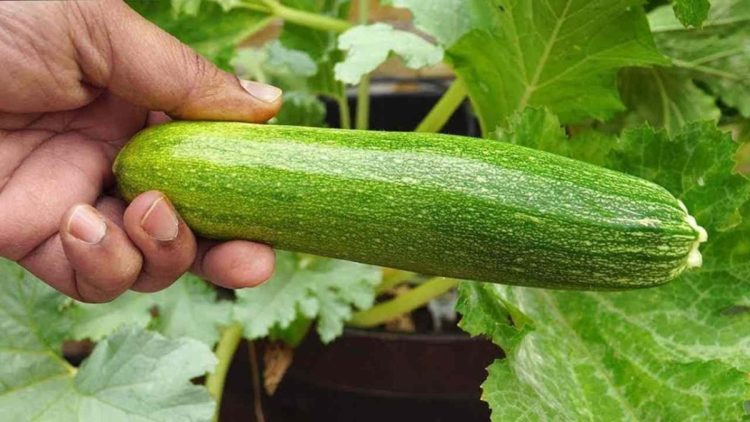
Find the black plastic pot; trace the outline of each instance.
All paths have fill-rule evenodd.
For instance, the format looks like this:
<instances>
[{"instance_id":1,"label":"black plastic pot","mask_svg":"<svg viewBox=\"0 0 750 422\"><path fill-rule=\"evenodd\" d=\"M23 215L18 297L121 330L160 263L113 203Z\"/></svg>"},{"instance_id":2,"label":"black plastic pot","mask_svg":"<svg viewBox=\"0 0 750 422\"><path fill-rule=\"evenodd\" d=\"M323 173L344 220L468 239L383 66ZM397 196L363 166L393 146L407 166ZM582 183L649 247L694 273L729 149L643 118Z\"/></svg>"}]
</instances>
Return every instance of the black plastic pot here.
<instances>
[{"instance_id":1,"label":"black plastic pot","mask_svg":"<svg viewBox=\"0 0 750 422\"><path fill-rule=\"evenodd\" d=\"M496 358L502 357L499 349L483 339L472 339L464 335L405 334L355 330L346 330L344 337L325 347L313 336L296 351L294 362L276 394L269 402L270 408L292 420L342 420L377 421L388 420L392 422L421 420L440 421L487 421L489 417L488 409L480 399L480 385L486 376L485 368Z\"/></svg>"},{"instance_id":2,"label":"black plastic pot","mask_svg":"<svg viewBox=\"0 0 750 422\"><path fill-rule=\"evenodd\" d=\"M485 368L495 359L502 357L502 352L488 341L459 334L409 334L347 329L343 336L328 345L323 345L316 336L311 336L295 350L293 363L273 396L262 395L263 412L266 420L296 422L328 420L410 422L417 420L477 422L490 420L488 408L480 399L480 385L486 376ZM242 345L235 358L226 386L222 409L222 421L253 420L254 393L250 375L252 371L246 345ZM258 342L256 348L260 357L267 344Z\"/></svg>"},{"instance_id":3,"label":"black plastic pot","mask_svg":"<svg viewBox=\"0 0 750 422\"><path fill-rule=\"evenodd\" d=\"M379 80L372 83L371 87L369 128L373 130L406 131L413 131L432 108L446 89L448 84L445 80L427 81ZM478 123L472 112L468 102L465 102L449 120L440 132L445 133L472 136L476 136L480 133ZM340 127L340 120L338 106L335 101L325 100L327 115L326 122L329 127ZM349 98L349 105L351 112L351 121L354 121L356 98L352 92Z\"/></svg>"}]
</instances>

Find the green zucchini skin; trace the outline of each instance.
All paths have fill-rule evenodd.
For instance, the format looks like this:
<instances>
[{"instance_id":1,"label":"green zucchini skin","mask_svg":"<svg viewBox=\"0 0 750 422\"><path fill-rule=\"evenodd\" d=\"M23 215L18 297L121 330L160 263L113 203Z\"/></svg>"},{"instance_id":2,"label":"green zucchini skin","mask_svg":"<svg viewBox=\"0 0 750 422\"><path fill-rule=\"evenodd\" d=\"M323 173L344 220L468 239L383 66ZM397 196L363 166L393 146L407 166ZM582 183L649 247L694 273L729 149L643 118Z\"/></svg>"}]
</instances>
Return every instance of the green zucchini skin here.
<instances>
[{"instance_id":1,"label":"green zucchini skin","mask_svg":"<svg viewBox=\"0 0 750 422\"><path fill-rule=\"evenodd\" d=\"M137 134L118 156L114 168L121 193L128 201L147 190L158 190L166 194L196 234L210 239L247 239L266 243L278 248L449 277L516 285L571 289L621 289L653 286L669 281L696 262L697 247L705 233L693 222L680 202L661 186L635 177L517 145L452 135L342 130L224 122L176 122L149 128Z\"/></svg>"}]
</instances>

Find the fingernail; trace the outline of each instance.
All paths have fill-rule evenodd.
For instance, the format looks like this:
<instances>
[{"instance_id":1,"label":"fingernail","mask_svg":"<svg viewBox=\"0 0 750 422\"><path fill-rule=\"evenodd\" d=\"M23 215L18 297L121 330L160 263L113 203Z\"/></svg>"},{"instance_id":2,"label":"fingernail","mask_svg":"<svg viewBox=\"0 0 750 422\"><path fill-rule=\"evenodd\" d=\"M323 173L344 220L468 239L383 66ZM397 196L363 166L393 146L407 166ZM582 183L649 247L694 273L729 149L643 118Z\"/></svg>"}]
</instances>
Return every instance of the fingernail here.
<instances>
[{"instance_id":1,"label":"fingernail","mask_svg":"<svg viewBox=\"0 0 750 422\"><path fill-rule=\"evenodd\" d=\"M274 103L282 94L282 90L276 87L258 82L245 80L240 80L240 83L245 90L254 97L266 103Z\"/></svg>"},{"instance_id":2,"label":"fingernail","mask_svg":"<svg viewBox=\"0 0 750 422\"><path fill-rule=\"evenodd\" d=\"M67 227L69 233L76 238L86 243L93 244L97 244L102 240L106 233L106 223L99 213L93 207L86 205L78 205L69 219Z\"/></svg>"},{"instance_id":3,"label":"fingernail","mask_svg":"<svg viewBox=\"0 0 750 422\"><path fill-rule=\"evenodd\" d=\"M171 241L177 238L179 223L175 212L171 205L166 200L163 196L155 200L145 214L141 222L141 226L148 235L159 241Z\"/></svg>"}]
</instances>

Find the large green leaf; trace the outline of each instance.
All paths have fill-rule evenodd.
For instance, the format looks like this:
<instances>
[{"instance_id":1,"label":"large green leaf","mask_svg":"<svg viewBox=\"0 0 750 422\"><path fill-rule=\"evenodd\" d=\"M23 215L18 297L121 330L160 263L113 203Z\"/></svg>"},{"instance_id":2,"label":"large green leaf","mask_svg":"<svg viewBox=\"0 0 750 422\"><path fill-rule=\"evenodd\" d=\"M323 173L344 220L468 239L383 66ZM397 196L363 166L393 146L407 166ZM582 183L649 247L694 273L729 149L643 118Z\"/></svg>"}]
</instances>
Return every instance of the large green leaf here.
<instances>
[{"instance_id":1,"label":"large green leaf","mask_svg":"<svg viewBox=\"0 0 750 422\"><path fill-rule=\"evenodd\" d=\"M209 348L196 340L189 339L169 340L157 334L137 328L124 328L101 340L79 369L65 362L61 354L61 341L69 335L71 322L67 314L63 312L63 305L68 299L11 263L0 260L0 360L0 412L3 420L64 422L69 421L209 421L215 406L206 389L192 384L190 380L211 370L217 361Z\"/></svg>"},{"instance_id":2,"label":"large green leaf","mask_svg":"<svg viewBox=\"0 0 750 422\"><path fill-rule=\"evenodd\" d=\"M684 72L664 67L657 67L649 69L635 68L624 69L619 76L620 92L627 107L640 117L641 122L645 121L656 127L662 127L671 133L677 132L688 123L706 120L718 121L720 114L715 98L696 86L691 77Z\"/></svg>"},{"instance_id":3,"label":"large green leaf","mask_svg":"<svg viewBox=\"0 0 750 422\"><path fill-rule=\"evenodd\" d=\"M649 14L649 19L657 45L662 52L672 58L673 65L686 71L692 78L703 83L727 104L738 109L746 117L750 117L750 79L747 74L750 67L750 3L746 0L715 0L712 4L711 10L702 30L691 30L683 28L666 6L656 9Z\"/></svg>"},{"instance_id":4,"label":"large green leaf","mask_svg":"<svg viewBox=\"0 0 750 422\"><path fill-rule=\"evenodd\" d=\"M492 30L474 30L465 35L447 51L447 55L466 85L484 132L488 133L504 123L509 116L527 106L545 106L560 117L564 123L591 117L604 120L623 108L616 89L616 76L618 69L627 66L642 66L667 62L655 48L644 13L638 0L551 0L543 2L515 0L494 0L497 6L491 10L498 23Z\"/></svg>"},{"instance_id":5,"label":"large green leaf","mask_svg":"<svg viewBox=\"0 0 750 422\"><path fill-rule=\"evenodd\" d=\"M684 202L695 217L709 232L711 237L734 229L744 221L739 209L750 199L750 184L747 179L734 172L734 157L737 147L729 134L720 132L710 123L696 123L687 126L679 133L670 138L664 133L645 127L625 131L621 138L622 142L612 157L610 167L654 181L663 186ZM708 261L715 261L722 258L722 254L717 254Z\"/></svg>"},{"instance_id":6,"label":"large green leaf","mask_svg":"<svg viewBox=\"0 0 750 422\"><path fill-rule=\"evenodd\" d=\"M509 119L507 127L498 127L491 137L497 140L512 143L561 155L598 165L604 165L608 160L613 148L617 145L618 141L616 137L592 130L584 131L569 139L561 126L558 118L546 109L540 108L528 108L521 112L514 113Z\"/></svg>"},{"instance_id":7,"label":"large green leaf","mask_svg":"<svg viewBox=\"0 0 750 422\"><path fill-rule=\"evenodd\" d=\"M534 330L526 334L517 346L504 349L508 358L493 363L483 387L483 396L493 411L493 420L630 420L739 420L744 413L743 402L748 395L747 372L750 367L747 351L750 346L750 313L731 313L732 308L747 301L750 283L722 275L691 275L661 288L621 293L552 292L539 289L498 287L494 290L484 289L475 294L480 300L465 303L469 315L488 311L480 302L497 305L509 300L534 322ZM518 332L508 329L502 344L511 343ZM493 329L489 327L471 333L483 333ZM475 285L462 290L478 290Z\"/></svg>"},{"instance_id":8,"label":"large green leaf","mask_svg":"<svg viewBox=\"0 0 750 422\"><path fill-rule=\"evenodd\" d=\"M158 311L158 315L153 324L153 328L171 338L188 337L199 340L211 347L219 340L221 327L229 324L231 319L231 302L218 300L217 292L213 286L195 276L187 274L180 279L167 289L150 295L152 300Z\"/></svg>"},{"instance_id":9,"label":"large green leaf","mask_svg":"<svg viewBox=\"0 0 750 422\"><path fill-rule=\"evenodd\" d=\"M21 399L34 400L42 407L59 399L60 393L58 389L65 388L74 370L61 356L61 346L70 328L70 321L59 314L65 300L63 296L16 265L0 258L0 363L0 414L6 415L5 407L11 394Z\"/></svg>"},{"instance_id":10,"label":"large green leaf","mask_svg":"<svg viewBox=\"0 0 750 422\"><path fill-rule=\"evenodd\" d=\"M121 327L128 326L150 327L171 338L188 337L199 340L212 347L218 341L220 328L230 323L231 306L229 302L218 300L216 289L193 275L186 274L168 288L160 292L147 294L132 292L127 292L109 303L95 304L75 303L66 312L73 324L71 331L71 338L100 340Z\"/></svg>"},{"instance_id":11,"label":"large green leaf","mask_svg":"<svg viewBox=\"0 0 750 422\"><path fill-rule=\"evenodd\" d=\"M300 318L312 319L317 317L317 330L322 340L328 342L342 333L344 322L352 316L352 308L362 309L370 307L374 301L376 285L380 282L381 271L378 267L350 262L284 252L278 252L277 257L277 267L274 276L266 283L256 288L237 291L237 300L234 310L235 319L243 325L245 335L249 340L266 336L274 329L284 330Z\"/></svg>"},{"instance_id":12,"label":"large green leaf","mask_svg":"<svg viewBox=\"0 0 750 422\"><path fill-rule=\"evenodd\" d=\"M73 323L70 334L70 338L79 340L86 339L97 341L105 337L123 326L135 326L143 328L147 327L152 321L151 309L155 306L151 295L127 291L111 302L101 304L76 302L67 309L67 314Z\"/></svg>"},{"instance_id":13,"label":"large green leaf","mask_svg":"<svg viewBox=\"0 0 750 422\"><path fill-rule=\"evenodd\" d=\"M487 335L505 349L507 359L496 361L489 369L489 377L483 385L483 397L493 410L493 420L740 420L745 413L743 403L750 394L746 372L750 371L750 290L750 219L742 218L750 214L750 181L732 172L735 145L729 136L721 133L710 123L693 123L671 137L647 127L628 131L619 140L608 145L602 161L611 167L656 181L680 197L709 232L709 241L703 249L705 266L659 288L613 293L573 292L465 283L460 288L458 309L463 315L461 326L471 333ZM513 118L509 130L498 133L500 139L580 158L583 149L570 148L569 142L555 127L555 119L544 111L529 110ZM540 144L539 134L546 134L548 140Z\"/></svg>"}]
</instances>

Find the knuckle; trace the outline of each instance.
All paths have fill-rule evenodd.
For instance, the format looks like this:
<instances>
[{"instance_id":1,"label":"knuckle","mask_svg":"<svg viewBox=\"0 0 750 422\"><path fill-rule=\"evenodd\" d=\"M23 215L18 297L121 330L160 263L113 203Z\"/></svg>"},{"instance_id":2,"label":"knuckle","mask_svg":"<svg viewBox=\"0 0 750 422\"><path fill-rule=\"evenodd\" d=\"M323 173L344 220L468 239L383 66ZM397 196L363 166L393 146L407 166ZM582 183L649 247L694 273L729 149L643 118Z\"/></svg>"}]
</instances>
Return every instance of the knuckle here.
<instances>
[{"instance_id":1,"label":"knuckle","mask_svg":"<svg viewBox=\"0 0 750 422\"><path fill-rule=\"evenodd\" d=\"M131 264L122 266L115 265L110 267L106 274L93 276L93 277L77 273L75 278L78 289L79 295L84 302L93 303L105 303L113 300L131 287L138 277L140 273L140 267Z\"/></svg>"}]
</instances>

